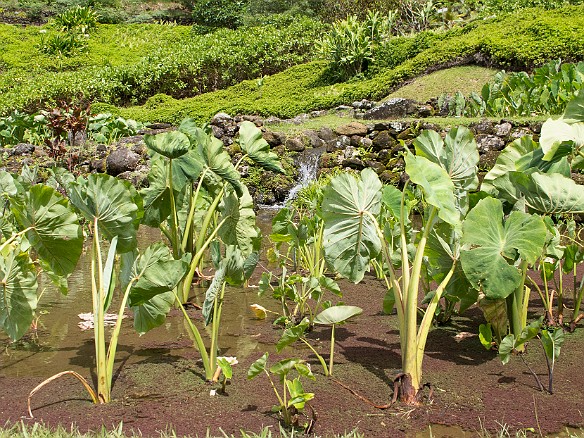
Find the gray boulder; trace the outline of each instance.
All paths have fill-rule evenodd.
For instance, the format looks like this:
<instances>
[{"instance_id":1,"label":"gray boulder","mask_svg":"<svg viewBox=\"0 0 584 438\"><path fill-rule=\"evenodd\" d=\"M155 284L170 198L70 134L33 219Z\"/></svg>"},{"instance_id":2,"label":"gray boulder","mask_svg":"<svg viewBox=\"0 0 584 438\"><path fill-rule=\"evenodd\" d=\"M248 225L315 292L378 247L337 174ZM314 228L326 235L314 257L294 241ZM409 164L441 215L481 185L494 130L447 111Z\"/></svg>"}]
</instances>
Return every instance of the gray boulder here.
<instances>
[{"instance_id":1,"label":"gray boulder","mask_svg":"<svg viewBox=\"0 0 584 438\"><path fill-rule=\"evenodd\" d=\"M417 113L419 103L411 99L399 98L393 98L367 111L364 115L364 119L372 120L377 119L386 119L406 117Z\"/></svg>"},{"instance_id":2,"label":"gray boulder","mask_svg":"<svg viewBox=\"0 0 584 438\"><path fill-rule=\"evenodd\" d=\"M131 150L125 147L119 147L109 154L106 160L106 165L107 173L113 176L116 176L125 172L130 172L136 169L141 157Z\"/></svg>"}]
</instances>

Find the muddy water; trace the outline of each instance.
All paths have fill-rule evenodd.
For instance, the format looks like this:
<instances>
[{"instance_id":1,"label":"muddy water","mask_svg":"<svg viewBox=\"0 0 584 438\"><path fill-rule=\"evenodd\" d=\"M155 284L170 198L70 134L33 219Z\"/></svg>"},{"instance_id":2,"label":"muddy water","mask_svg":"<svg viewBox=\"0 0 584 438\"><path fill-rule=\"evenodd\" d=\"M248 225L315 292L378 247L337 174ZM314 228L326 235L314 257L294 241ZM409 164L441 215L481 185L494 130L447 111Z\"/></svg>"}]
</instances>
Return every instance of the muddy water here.
<instances>
[{"instance_id":1,"label":"muddy water","mask_svg":"<svg viewBox=\"0 0 584 438\"><path fill-rule=\"evenodd\" d=\"M43 291L37 310L38 318L37 329L30 332L22 339L15 343L10 343L4 333L0 331L0 376L24 376L47 377L64 370L73 370L85 375L93 365L94 355L93 330L83 330L78 327L80 320L77 314L91 312L91 282L89 254L83 253L76 270L69 279L69 294L62 296L45 277L39 279L39 291ZM115 360L121 365L142 361L147 356L190 353L193 357L198 356L191 346L182 316L168 317L165 324L139 337L133 329L131 318L125 318ZM254 319L248 305L255 303L266 304L264 300L258 299L256 287L243 288L227 288L221 324L220 340L221 354L245 357L255 352L260 347L253 334L254 326L266 323ZM158 230L145 227L140 230L139 242L142 248L162 238ZM258 224L265 236L269 234L273 211L258 213ZM200 288L194 292L200 297L204 295L206 289ZM115 301L110 308L109 313L118 312ZM205 337L205 329L198 323L199 330ZM178 347L170 349L169 344Z\"/></svg>"}]
</instances>

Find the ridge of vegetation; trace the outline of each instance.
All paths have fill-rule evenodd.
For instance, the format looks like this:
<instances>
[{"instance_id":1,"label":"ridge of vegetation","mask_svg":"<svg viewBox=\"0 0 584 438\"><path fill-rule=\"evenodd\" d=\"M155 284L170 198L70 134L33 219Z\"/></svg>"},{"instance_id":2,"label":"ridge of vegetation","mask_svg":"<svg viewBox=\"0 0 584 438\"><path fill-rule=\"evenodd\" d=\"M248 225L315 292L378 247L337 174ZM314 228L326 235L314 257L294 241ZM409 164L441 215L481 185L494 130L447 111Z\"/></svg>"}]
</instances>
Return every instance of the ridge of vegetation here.
<instances>
[{"instance_id":1,"label":"ridge of vegetation","mask_svg":"<svg viewBox=\"0 0 584 438\"><path fill-rule=\"evenodd\" d=\"M457 64L485 64L511 69L531 69L551 59L561 58L566 61L583 59L584 55L584 5L566 7L550 11L539 9L526 9L480 23L474 22L466 26L441 33L422 32L413 36L394 38L388 43L394 50L384 49L377 53L386 57L378 61L378 67L371 77L354 79L343 83L331 83L327 62L317 61L293 67L283 72L263 79L261 86L255 80L244 81L230 88L197 96L189 99L177 100L165 95L152 96L143 106L122 108L101 104L94 105L94 111L110 112L141 121L158 121L177 123L185 117L192 117L200 122L207 122L216 112L241 113L289 117L314 110L329 108L364 98L379 100L393 91L399 84L422 73Z\"/></svg>"}]
</instances>

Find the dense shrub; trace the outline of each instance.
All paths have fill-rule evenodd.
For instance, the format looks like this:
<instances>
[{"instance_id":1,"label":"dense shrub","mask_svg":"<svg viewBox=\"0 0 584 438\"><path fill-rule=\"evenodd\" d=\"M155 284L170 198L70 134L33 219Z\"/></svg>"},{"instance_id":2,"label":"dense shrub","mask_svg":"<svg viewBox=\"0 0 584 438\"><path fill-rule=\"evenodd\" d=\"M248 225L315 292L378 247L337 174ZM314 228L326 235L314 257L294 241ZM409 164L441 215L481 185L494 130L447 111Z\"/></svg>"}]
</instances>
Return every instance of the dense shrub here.
<instances>
[{"instance_id":1,"label":"dense shrub","mask_svg":"<svg viewBox=\"0 0 584 438\"><path fill-rule=\"evenodd\" d=\"M193 20L195 24L206 27L215 28L222 27L234 29L240 26L243 22L243 16L245 11L247 0L195 0L193 4L192 11Z\"/></svg>"},{"instance_id":2,"label":"dense shrub","mask_svg":"<svg viewBox=\"0 0 584 438\"><path fill-rule=\"evenodd\" d=\"M94 99L117 104L141 103L156 93L164 93L180 98L226 87L246 79L275 74L291 66L312 59L315 41L323 25L307 18L302 18L285 27L266 26L235 30L222 29L205 36L189 35L189 29L181 26L144 25L140 26L100 26L89 41L86 53L62 61L61 67L51 59L39 53L27 58L17 55L31 50L29 46L39 35L30 30L23 31L25 39L11 26L0 26L0 35L7 34L8 47L4 59L9 71L0 78L0 114L5 114L14 109L25 109L33 111L47 103L70 99L81 95L88 99Z\"/></svg>"},{"instance_id":3,"label":"dense shrub","mask_svg":"<svg viewBox=\"0 0 584 438\"><path fill-rule=\"evenodd\" d=\"M379 99L390 93L396 85L425 71L460 62L472 62L476 59L508 68L529 70L552 59L579 60L584 59L584 6L574 6L553 11L527 10L449 33L437 39L429 48L411 56L395 67L381 70L369 79L329 85L324 80L327 63L316 62L292 68L280 74L265 78L260 96L256 81L245 81L231 88L180 101L172 99L151 109L147 106L117 110L125 117L138 120L178 122L187 116L194 117L200 121L206 121L219 110L234 113L251 113L291 117L303 112L327 108L365 98Z\"/></svg>"}]
</instances>

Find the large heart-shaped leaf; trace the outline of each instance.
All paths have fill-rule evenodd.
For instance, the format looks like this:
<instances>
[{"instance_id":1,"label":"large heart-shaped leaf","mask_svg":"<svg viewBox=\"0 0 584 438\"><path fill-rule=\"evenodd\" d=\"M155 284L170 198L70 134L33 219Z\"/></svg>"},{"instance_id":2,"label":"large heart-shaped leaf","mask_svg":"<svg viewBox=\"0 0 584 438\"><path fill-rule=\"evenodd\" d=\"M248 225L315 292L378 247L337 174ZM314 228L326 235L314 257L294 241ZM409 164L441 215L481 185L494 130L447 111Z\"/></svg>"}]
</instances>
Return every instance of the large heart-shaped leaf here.
<instances>
[{"instance_id":1,"label":"large heart-shaped leaf","mask_svg":"<svg viewBox=\"0 0 584 438\"><path fill-rule=\"evenodd\" d=\"M358 179L353 175L345 173L333 178L325 189L322 207L322 214L324 222L324 247L326 260L339 273L355 283L359 282L368 268L370 260L379 254L381 247L381 243L378 235L376 222L371 216L375 217L380 211L381 183L373 170L365 168Z\"/></svg>"},{"instance_id":2,"label":"large heart-shaped leaf","mask_svg":"<svg viewBox=\"0 0 584 438\"><path fill-rule=\"evenodd\" d=\"M581 89L576 97L569 102L566 107L563 117L564 120L569 123L575 123L584 122L584 91Z\"/></svg>"},{"instance_id":3,"label":"large heart-shaped leaf","mask_svg":"<svg viewBox=\"0 0 584 438\"><path fill-rule=\"evenodd\" d=\"M503 210L501 201L493 198L484 198L467 215L462 228L463 233L461 242L469 247L461 251L461 260L463 269L468 279L475 288L482 288L486 296L491 299L504 298L519 286L521 279L521 275L513 264L519 257L532 265L541 254L547 235L545 224L540 217L517 211L512 212L507 219L503 221Z\"/></svg>"},{"instance_id":4,"label":"large heart-shaped leaf","mask_svg":"<svg viewBox=\"0 0 584 438\"><path fill-rule=\"evenodd\" d=\"M556 173L550 174L535 172L528 174L517 172L510 173L510 180L520 191L524 198L526 205L537 212L543 214L581 213L584 212L584 186L578 184L572 179Z\"/></svg>"},{"instance_id":5,"label":"large heart-shaped leaf","mask_svg":"<svg viewBox=\"0 0 584 438\"><path fill-rule=\"evenodd\" d=\"M130 183L105 174L92 174L87 179L81 178L71 185L70 201L79 210L88 221L93 222L96 218L101 232L108 240L118 235L118 252L123 253L131 250L136 247L136 233L143 215L142 200Z\"/></svg>"},{"instance_id":6,"label":"large heart-shaped leaf","mask_svg":"<svg viewBox=\"0 0 584 438\"><path fill-rule=\"evenodd\" d=\"M564 142L572 142L576 148L584 147L584 122L569 124L562 119L552 120L554 119L548 119L542 126L541 130L540 143L542 149L544 153L544 160L550 160L555 157L557 151Z\"/></svg>"},{"instance_id":7,"label":"large heart-shaped leaf","mask_svg":"<svg viewBox=\"0 0 584 438\"><path fill-rule=\"evenodd\" d=\"M337 306L332 306L324 310L317 315L314 319L314 324L325 325L332 325L342 323L355 316L359 315L363 312L362 308L356 306L344 305L339 305Z\"/></svg>"},{"instance_id":8,"label":"large heart-shaped leaf","mask_svg":"<svg viewBox=\"0 0 584 438\"><path fill-rule=\"evenodd\" d=\"M256 125L249 121L243 121L239 128L239 144L243 151L256 163L268 170L281 173L285 173L277 155L271 151L268 143L262 136L261 130L255 126Z\"/></svg>"},{"instance_id":9,"label":"large heart-shaped leaf","mask_svg":"<svg viewBox=\"0 0 584 438\"><path fill-rule=\"evenodd\" d=\"M423 189L426 202L438 209L438 216L444 221L454 226L458 226L460 222L460 213L458 210L454 192L455 187L446 170L439 165L432 162L426 158L421 156L416 156L409 152L405 157L406 167L406 171L412 181Z\"/></svg>"},{"instance_id":10,"label":"large heart-shaped leaf","mask_svg":"<svg viewBox=\"0 0 584 438\"><path fill-rule=\"evenodd\" d=\"M416 155L424 157L446 170L457 190L465 191L477 189L478 185L477 166L479 159L479 155L476 142L470 130L465 127L458 127L450 130L443 141L440 134L432 130L425 130L414 140L414 144L416 151Z\"/></svg>"},{"instance_id":11,"label":"large heart-shaped leaf","mask_svg":"<svg viewBox=\"0 0 584 438\"><path fill-rule=\"evenodd\" d=\"M167 178L167 173L164 160L161 155L154 155L151 160L151 168L148 175L149 185L140 192L143 198L144 216L142 223L148 226L157 228L171 215L170 190L166 182Z\"/></svg>"},{"instance_id":12,"label":"large heart-shaped leaf","mask_svg":"<svg viewBox=\"0 0 584 438\"><path fill-rule=\"evenodd\" d=\"M13 341L22 337L30 327L37 304L37 274L33 263L27 254L22 252L17 246L6 254L0 254L0 325Z\"/></svg>"},{"instance_id":13,"label":"large heart-shaped leaf","mask_svg":"<svg viewBox=\"0 0 584 438\"><path fill-rule=\"evenodd\" d=\"M77 215L72 211L66 198L51 187L39 184L32 187L18 199L14 199L11 203L11 210L17 222L22 229L31 228L26 234L28 240L39 256L55 274L65 276L73 271L81 254L83 246L83 238Z\"/></svg>"},{"instance_id":14,"label":"large heart-shaped leaf","mask_svg":"<svg viewBox=\"0 0 584 438\"><path fill-rule=\"evenodd\" d=\"M177 131L172 131L153 135L145 135L144 140L147 147L157 153L170 159L176 159L187 153L190 147L190 142L188 137L184 133Z\"/></svg>"},{"instance_id":15,"label":"large heart-shaped leaf","mask_svg":"<svg viewBox=\"0 0 584 438\"><path fill-rule=\"evenodd\" d=\"M5 171L0 171L0 197L11 196L15 196L18 192L16 184L14 179L11 174Z\"/></svg>"},{"instance_id":16,"label":"large heart-shaped leaf","mask_svg":"<svg viewBox=\"0 0 584 438\"><path fill-rule=\"evenodd\" d=\"M129 302L130 306L137 306L160 294L172 291L180 281L186 274L189 268L188 259L174 260L167 246L160 241L149 246L136 260L133 267L131 277L134 281L131 287L129 297Z\"/></svg>"},{"instance_id":17,"label":"large heart-shaped leaf","mask_svg":"<svg viewBox=\"0 0 584 438\"><path fill-rule=\"evenodd\" d=\"M255 245L254 243L258 238L260 234L256 226L256 218L253 206L253 200L249 193L248 189L244 185L242 194L239 198L233 190L228 190L224 196L219 207L221 214L220 219L223 223L218 232L218 234L225 244L238 246L245 257L252 253Z\"/></svg>"},{"instance_id":18,"label":"large heart-shaped leaf","mask_svg":"<svg viewBox=\"0 0 584 438\"><path fill-rule=\"evenodd\" d=\"M132 308L134 316L134 328L139 334L143 334L154 328L163 324L168 313L172 307L175 301L175 296L173 292L162 293L155 296L139 305Z\"/></svg>"}]
</instances>

